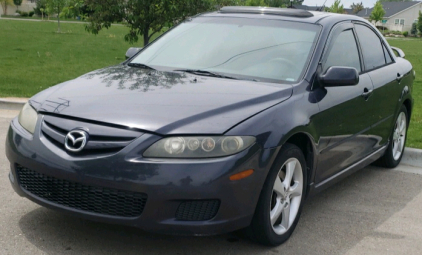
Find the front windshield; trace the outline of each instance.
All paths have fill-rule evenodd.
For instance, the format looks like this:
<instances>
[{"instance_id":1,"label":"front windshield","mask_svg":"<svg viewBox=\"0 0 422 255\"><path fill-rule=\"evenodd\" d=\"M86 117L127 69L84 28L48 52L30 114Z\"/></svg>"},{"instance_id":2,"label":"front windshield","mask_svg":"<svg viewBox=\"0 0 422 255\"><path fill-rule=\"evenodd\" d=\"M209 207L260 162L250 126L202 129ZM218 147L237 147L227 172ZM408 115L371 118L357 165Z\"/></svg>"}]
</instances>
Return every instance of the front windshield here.
<instances>
[{"instance_id":1,"label":"front windshield","mask_svg":"<svg viewBox=\"0 0 422 255\"><path fill-rule=\"evenodd\" d=\"M319 26L312 24L275 20L236 18L199 17L183 23L173 29L142 51L131 63L135 63L175 70L189 69L194 70L199 70L228 75L238 78L249 78L258 80L295 82L299 80L309 60L312 51L316 43L317 34L320 30Z\"/></svg>"}]
</instances>

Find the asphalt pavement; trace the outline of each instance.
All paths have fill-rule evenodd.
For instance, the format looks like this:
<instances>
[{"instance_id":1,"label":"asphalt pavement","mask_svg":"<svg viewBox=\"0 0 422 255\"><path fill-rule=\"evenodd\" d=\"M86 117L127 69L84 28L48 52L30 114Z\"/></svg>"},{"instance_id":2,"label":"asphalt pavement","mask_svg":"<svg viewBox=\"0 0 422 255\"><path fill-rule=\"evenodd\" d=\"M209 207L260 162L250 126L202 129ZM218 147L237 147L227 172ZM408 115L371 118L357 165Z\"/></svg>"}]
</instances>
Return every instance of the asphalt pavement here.
<instances>
[{"instance_id":1,"label":"asphalt pavement","mask_svg":"<svg viewBox=\"0 0 422 255\"><path fill-rule=\"evenodd\" d=\"M367 167L309 200L304 207L302 217L291 239L283 245L276 248L271 248L258 245L243 237L240 232L210 237L182 237L152 234L133 228L94 222L67 216L39 206L15 194L8 181L9 163L5 156L4 146L6 133L11 119L18 112L0 110L0 254L29 254L33 255L44 254L160 254L282 254L422 254L422 168L401 165L395 171L374 167Z\"/></svg>"}]
</instances>

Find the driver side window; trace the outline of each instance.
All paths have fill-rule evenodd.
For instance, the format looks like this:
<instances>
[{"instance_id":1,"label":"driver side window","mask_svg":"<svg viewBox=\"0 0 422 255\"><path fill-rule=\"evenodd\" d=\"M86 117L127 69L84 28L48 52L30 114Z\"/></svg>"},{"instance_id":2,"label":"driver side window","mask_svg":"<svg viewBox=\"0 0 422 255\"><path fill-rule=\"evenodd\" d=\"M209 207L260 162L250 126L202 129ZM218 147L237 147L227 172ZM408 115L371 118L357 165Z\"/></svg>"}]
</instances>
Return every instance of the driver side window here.
<instances>
[{"instance_id":1,"label":"driver side window","mask_svg":"<svg viewBox=\"0 0 422 255\"><path fill-rule=\"evenodd\" d=\"M332 45L327 58L323 66L323 73L325 73L330 67L334 66L353 67L357 69L360 74L361 70L361 66L359 54L355 37L353 32L350 28L350 30L346 30L339 34Z\"/></svg>"}]
</instances>

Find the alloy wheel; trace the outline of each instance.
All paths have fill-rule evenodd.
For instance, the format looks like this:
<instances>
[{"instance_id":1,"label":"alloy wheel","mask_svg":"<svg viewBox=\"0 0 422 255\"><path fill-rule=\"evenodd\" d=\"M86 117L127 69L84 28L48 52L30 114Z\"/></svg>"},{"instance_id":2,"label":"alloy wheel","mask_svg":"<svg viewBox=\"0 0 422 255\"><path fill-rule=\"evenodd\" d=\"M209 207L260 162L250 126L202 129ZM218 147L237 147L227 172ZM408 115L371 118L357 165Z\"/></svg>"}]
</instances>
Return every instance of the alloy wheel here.
<instances>
[{"instance_id":1,"label":"alloy wheel","mask_svg":"<svg viewBox=\"0 0 422 255\"><path fill-rule=\"evenodd\" d=\"M270 206L270 220L272 228L277 235L281 235L287 232L293 224L298 214L301 202L303 190L303 174L301 165L298 159L294 158L290 158L281 167L274 183Z\"/></svg>"},{"instance_id":2,"label":"alloy wheel","mask_svg":"<svg viewBox=\"0 0 422 255\"><path fill-rule=\"evenodd\" d=\"M403 152L406 137L407 125L406 114L402 111L399 115L395 125L393 136L393 147L392 151L394 160L399 160Z\"/></svg>"}]
</instances>

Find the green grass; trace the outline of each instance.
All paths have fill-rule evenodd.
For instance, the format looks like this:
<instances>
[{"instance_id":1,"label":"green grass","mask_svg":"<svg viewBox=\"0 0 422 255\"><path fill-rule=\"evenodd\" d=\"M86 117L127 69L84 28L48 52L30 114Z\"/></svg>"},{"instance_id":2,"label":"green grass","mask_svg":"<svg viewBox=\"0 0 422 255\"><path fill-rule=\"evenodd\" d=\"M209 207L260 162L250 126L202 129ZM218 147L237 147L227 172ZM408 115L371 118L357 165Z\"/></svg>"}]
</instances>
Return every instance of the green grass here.
<instances>
[{"instance_id":1,"label":"green grass","mask_svg":"<svg viewBox=\"0 0 422 255\"><path fill-rule=\"evenodd\" d=\"M129 29L123 26L113 26L108 30L104 30L98 35L92 35L85 31L83 24L61 24L61 34L57 33L57 23L51 22L39 22L4 20L0 20L0 97L8 97L12 96L23 97L29 97L42 90L59 83L79 76L90 71L122 62L126 51L131 45L122 39ZM136 45L142 45L141 39Z\"/></svg>"},{"instance_id":2,"label":"green grass","mask_svg":"<svg viewBox=\"0 0 422 255\"><path fill-rule=\"evenodd\" d=\"M62 34L57 34L57 23L51 22L39 22L4 20L0 20L0 97L29 97L40 91L57 84L77 77L90 71L122 62L126 51L131 45L122 39L129 29L123 26L113 26L108 30L104 30L98 35L93 35L86 32L83 24L62 24ZM393 46L399 47L406 53L406 57L413 65L417 75L414 85L413 95L415 99L415 105L412 116L407 145L411 147L422 148L422 39L390 39L389 43ZM141 37L137 46L142 45Z\"/></svg>"},{"instance_id":3,"label":"green grass","mask_svg":"<svg viewBox=\"0 0 422 255\"><path fill-rule=\"evenodd\" d=\"M388 40L391 46L394 46L402 49L405 53L407 58L412 64L416 73L416 79L414 83L413 92L413 96L415 101L414 108L412 114L412 118L409 130L407 142L407 147L422 148L422 41L421 37L416 39L394 39Z\"/></svg>"}]
</instances>

